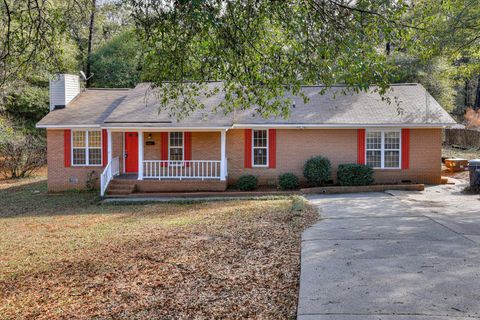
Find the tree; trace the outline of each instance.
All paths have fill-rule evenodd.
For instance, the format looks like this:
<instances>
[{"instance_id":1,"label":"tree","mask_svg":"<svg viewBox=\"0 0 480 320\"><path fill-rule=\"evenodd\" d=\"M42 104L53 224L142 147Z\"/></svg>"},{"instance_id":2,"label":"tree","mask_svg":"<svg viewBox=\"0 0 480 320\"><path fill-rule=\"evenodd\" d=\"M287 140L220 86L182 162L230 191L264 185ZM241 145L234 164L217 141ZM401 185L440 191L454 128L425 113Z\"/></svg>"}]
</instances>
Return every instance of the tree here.
<instances>
[{"instance_id":1,"label":"tree","mask_svg":"<svg viewBox=\"0 0 480 320\"><path fill-rule=\"evenodd\" d=\"M60 18L61 12L59 8L53 1L45 0L24 0L20 1L12 0L0 0L0 88L3 88L8 81L12 81L27 74L35 67L35 63L39 61L49 61L50 63L61 64L59 60L64 27Z\"/></svg>"},{"instance_id":2,"label":"tree","mask_svg":"<svg viewBox=\"0 0 480 320\"><path fill-rule=\"evenodd\" d=\"M94 0L66 0L64 20L68 28L68 36L75 42L78 49L77 59L80 69L84 71L87 76L91 76L91 70L94 60L93 55L96 49L112 39L116 35L131 27L131 20L125 7L120 0L101 2ZM94 79L92 77L87 84L89 87Z\"/></svg>"},{"instance_id":3,"label":"tree","mask_svg":"<svg viewBox=\"0 0 480 320\"><path fill-rule=\"evenodd\" d=\"M108 41L94 52L92 56L92 71L95 75L92 79L92 87L102 87L113 88L118 87L123 88L134 87L140 81L141 65L141 55L140 44L137 42L133 31L125 31Z\"/></svg>"},{"instance_id":4,"label":"tree","mask_svg":"<svg viewBox=\"0 0 480 320\"><path fill-rule=\"evenodd\" d=\"M415 21L422 26L422 31L417 33L418 43L415 50L408 52L413 59L422 60L418 65L421 69L429 64L435 65L439 60L448 68L448 72L442 76L443 81L450 82L449 88L453 88L452 98L458 113L462 114L467 108L480 103L480 95L475 93L478 92L480 75L480 24L480 2L476 1L454 0L421 0L416 2L411 11L411 19Z\"/></svg>"},{"instance_id":5,"label":"tree","mask_svg":"<svg viewBox=\"0 0 480 320\"><path fill-rule=\"evenodd\" d=\"M22 178L30 175L43 166L46 162L46 145L45 140L42 136L25 133L16 129L9 123L3 119L0 118L0 176L7 178Z\"/></svg>"},{"instance_id":6,"label":"tree","mask_svg":"<svg viewBox=\"0 0 480 320\"><path fill-rule=\"evenodd\" d=\"M391 2L369 0L352 2L329 0L295 0L290 1L248 0L211 1L207 0L177 0L163 1L129 0L133 15L145 51L145 78L160 88L162 105L173 102L173 113L184 115L199 106L194 97L204 91L206 80L222 80L224 85L219 89L224 92L226 100L219 107L226 111L254 107L257 113L263 116L272 115L288 115L292 102L283 94L288 91L301 96L300 85L322 83L328 87L342 82L354 91L366 90L372 84L379 84L381 94L387 89L393 66L389 63L384 51L386 43L401 43L404 48L412 42L411 31L417 29L403 20L407 6L401 1Z\"/></svg>"},{"instance_id":7,"label":"tree","mask_svg":"<svg viewBox=\"0 0 480 320\"><path fill-rule=\"evenodd\" d=\"M94 26L96 11L97 10L96 5L96 0L92 0L92 2L90 12L90 19L88 36L87 55L86 69L87 81L87 87L89 87L91 83L91 69L92 59L91 54L92 56L92 50L94 31Z\"/></svg>"}]
</instances>

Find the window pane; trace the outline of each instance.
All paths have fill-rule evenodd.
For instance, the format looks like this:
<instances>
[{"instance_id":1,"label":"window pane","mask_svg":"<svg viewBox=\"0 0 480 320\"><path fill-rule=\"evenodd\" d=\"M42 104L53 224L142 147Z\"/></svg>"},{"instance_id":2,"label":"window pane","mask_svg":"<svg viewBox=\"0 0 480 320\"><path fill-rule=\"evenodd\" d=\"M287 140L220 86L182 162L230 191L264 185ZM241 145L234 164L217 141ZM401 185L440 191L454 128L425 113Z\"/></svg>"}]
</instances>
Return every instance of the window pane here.
<instances>
[{"instance_id":1,"label":"window pane","mask_svg":"<svg viewBox=\"0 0 480 320\"><path fill-rule=\"evenodd\" d=\"M89 151L89 165L101 165L101 156L102 150L97 148L94 149L90 148Z\"/></svg>"},{"instance_id":2,"label":"window pane","mask_svg":"<svg viewBox=\"0 0 480 320\"><path fill-rule=\"evenodd\" d=\"M84 149L73 149L73 164L76 165L85 165L86 163L86 150Z\"/></svg>"},{"instance_id":3,"label":"window pane","mask_svg":"<svg viewBox=\"0 0 480 320\"><path fill-rule=\"evenodd\" d=\"M366 146L367 150L370 149L381 149L381 132L367 132L366 142Z\"/></svg>"},{"instance_id":4,"label":"window pane","mask_svg":"<svg viewBox=\"0 0 480 320\"><path fill-rule=\"evenodd\" d=\"M267 149L265 148L256 148L252 151L254 152L254 157L253 162L254 160L254 165L266 165L267 163Z\"/></svg>"},{"instance_id":5,"label":"window pane","mask_svg":"<svg viewBox=\"0 0 480 320\"><path fill-rule=\"evenodd\" d=\"M183 160L183 148L170 148L170 160L175 161L179 161Z\"/></svg>"},{"instance_id":6,"label":"window pane","mask_svg":"<svg viewBox=\"0 0 480 320\"><path fill-rule=\"evenodd\" d=\"M254 136L253 138L254 146L255 147L267 147L267 130L254 130L253 132Z\"/></svg>"},{"instance_id":7,"label":"window pane","mask_svg":"<svg viewBox=\"0 0 480 320\"><path fill-rule=\"evenodd\" d=\"M73 140L73 147L86 147L86 132L84 131L74 131L72 132Z\"/></svg>"},{"instance_id":8,"label":"window pane","mask_svg":"<svg viewBox=\"0 0 480 320\"><path fill-rule=\"evenodd\" d=\"M88 146L90 147L101 148L101 132L99 131L89 131L88 134Z\"/></svg>"},{"instance_id":9,"label":"window pane","mask_svg":"<svg viewBox=\"0 0 480 320\"><path fill-rule=\"evenodd\" d=\"M182 147L183 145L183 133L181 132L171 132L170 135L170 147Z\"/></svg>"},{"instance_id":10,"label":"window pane","mask_svg":"<svg viewBox=\"0 0 480 320\"><path fill-rule=\"evenodd\" d=\"M386 132L385 135L385 149L400 149L400 133L398 132Z\"/></svg>"},{"instance_id":11,"label":"window pane","mask_svg":"<svg viewBox=\"0 0 480 320\"><path fill-rule=\"evenodd\" d=\"M385 159L384 163L386 168L398 168L400 163L399 158L400 156L399 151L385 151Z\"/></svg>"},{"instance_id":12,"label":"window pane","mask_svg":"<svg viewBox=\"0 0 480 320\"><path fill-rule=\"evenodd\" d=\"M371 167L381 167L381 151L368 151L367 149L366 158L366 164Z\"/></svg>"}]
</instances>

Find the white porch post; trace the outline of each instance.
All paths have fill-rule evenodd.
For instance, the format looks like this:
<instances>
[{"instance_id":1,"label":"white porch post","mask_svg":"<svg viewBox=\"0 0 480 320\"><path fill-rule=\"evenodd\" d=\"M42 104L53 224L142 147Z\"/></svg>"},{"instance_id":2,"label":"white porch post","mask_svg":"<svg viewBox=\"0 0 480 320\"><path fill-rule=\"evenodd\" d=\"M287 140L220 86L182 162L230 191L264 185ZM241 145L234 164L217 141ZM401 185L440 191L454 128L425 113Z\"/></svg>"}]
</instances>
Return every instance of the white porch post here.
<instances>
[{"instance_id":1,"label":"white porch post","mask_svg":"<svg viewBox=\"0 0 480 320\"><path fill-rule=\"evenodd\" d=\"M143 180L143 173L144 145L144 140L143 133L142 131L138 131L138 153L139 151L138 158L138 180Z\"/></svg>"},{"instance_id":2,"label":"white porch post","mask_svg":"<svg viewBox=\"0 0 480 320\"><path fill-rule=\"evenodd\" d=\"M108 162L106 163L111 163L112 159L112 135L111 130L107 130L107 158Z\"/></svg>"},{"instance_id":3,"label":"white porch post","mask_svg":"<svg viewBox=\"0 0 480 320\"><path fill-rule=\"evenodd\" d=\"M226 180L227 172L227 167L226 148L226 130L222 130L221 133L221 154L220 173L220 180L224 181Z\"/></svg>"}]
</instances>

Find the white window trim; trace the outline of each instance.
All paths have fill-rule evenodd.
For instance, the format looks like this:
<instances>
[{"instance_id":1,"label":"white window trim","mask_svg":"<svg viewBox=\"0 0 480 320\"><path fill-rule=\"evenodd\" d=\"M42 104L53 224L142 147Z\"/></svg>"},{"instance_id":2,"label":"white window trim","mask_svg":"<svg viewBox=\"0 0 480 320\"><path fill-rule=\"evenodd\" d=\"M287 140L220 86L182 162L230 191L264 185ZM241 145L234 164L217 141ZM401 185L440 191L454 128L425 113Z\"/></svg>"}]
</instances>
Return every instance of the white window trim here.
<instances>
[{"instance_id":1,"label":"white window trim","mask_svg":"<svg viewBox=\"0 0 480 320\"><path fill-rule=\"evenodd\" d=\"M392 170L397 170L402 168L402 134L401 129L367 129L365 137L365 162L367 165L367 151L372 150L380 150L378 149L367 149L367 134L370 132L381 132L381 167L372 167L373 169ZM385 149L385 132L395 132L399 133L399 167L385 167L385 151L397 151L397 149Z\"/></svg>"},{"instance_id":2,"label":"white window trim","mask_svg":"<svg viewBox=\"0 0 480 320\"><path fill-rule=\"evenodd\" d=\"M181 132L179 131L173 131L168 133L168 157L169 165L174 166L182 166L185 160L185 140L184 133L185 132L181 131L182 135L182 148L181 146L182 152L182 160L171 160L170 157L170 152L171 148L170 144L171 134L175 132ZM172 147L178 149L181 147ZM169 161L172 161L176 163L172 163Z\"/></svg>"},{"instance_id":3,"label":"white window trim","mask_svg":"<svg viewBox=\"0 0 480 320\"><path fill-rule=\"evenodd\" d=\"M268 168L269 166L269 130L267 129L252 129L252 136L251 155L252 167L261 168ZM254 147L254 132L257 131L266 131L266 141L267 139L266 147ZM266 164L264 165L256 165L254 161L254 149L266 149L266 156L267 154L266 160Z\"/></svg>"},{"instance_id":4,"label":"white window trim","mask_svg":"<svg viewBox=\"0 0 480 320\"><path fill-rule=\"evenodd\" d=\"M71 145L70 149L71 157L71 166L78 167L102 167L104 162L103 161L103 143L104 145L102 130L96 129L74 129L73 131L72 129L71 140ZM89 150L88 135L90 131L99 132L100 134L101 143L100 150L101 150L100 155L100 164L89 164ZM74 164L73 150L76 149L82 149L82 148L74 147L73 139L74 137L74 132L85 132L85 147L83 147L84 150L85 148L85 164ZM94 149L99 149L97 148L91 148Z\"/></svg>"}]
</instances>

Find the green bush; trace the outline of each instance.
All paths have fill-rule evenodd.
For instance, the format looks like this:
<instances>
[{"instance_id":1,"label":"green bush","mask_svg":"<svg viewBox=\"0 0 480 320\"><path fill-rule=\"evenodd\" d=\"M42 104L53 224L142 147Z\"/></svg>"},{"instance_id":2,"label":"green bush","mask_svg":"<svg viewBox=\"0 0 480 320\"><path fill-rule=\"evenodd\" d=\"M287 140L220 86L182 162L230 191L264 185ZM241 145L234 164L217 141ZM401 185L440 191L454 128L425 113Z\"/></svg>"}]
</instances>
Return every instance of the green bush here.
<instances>
[{"instance_id":1,"label":"green bush","mask_svg":"<svg viewBox=\"0 0 480 320\"><path fill-rule=\"evenodd\" d=\"M297 176L292 173L284 173L279 176L279 184L281 189L284 190L294 190L299 188L299 180Z\"/></svg>"},{"instance_id":2,"label":"green bush","mask_svg":"<svg viewBox=\"0 0 480 320\"><path fill-rule=\"evenodd\" d=\"M338 168L337 176L338 182L341 185L357 186L362 185L369 185L374 182L373 173L373 169L369 166L357 164L341 164Z\"/></svg>"},{"instance_id":3,"label":"green bush","mask_svg":"<svg viewBox=\"0 0 480 320\"><path fill-rule=\"evenodd\" d=\"M239 190L246 191L251 191L257 189L258 184L258 180L255 176L251 175L242 175L237 181L236 186Z\"/></svg>"},{"instance_id":4,"label":"green bush","mask_svg":"<svg viewBox=\"0 0 480 320\"><path fill-rule=\"evenodd\" d=\"M326 158L321 156L316 156L318 157L313 157L306 162L303 170L303 174L307 181L316 186L320 186L326 183L330 179L331 173L331 165L330 161Z\"/></svg>"}]
</instances>

